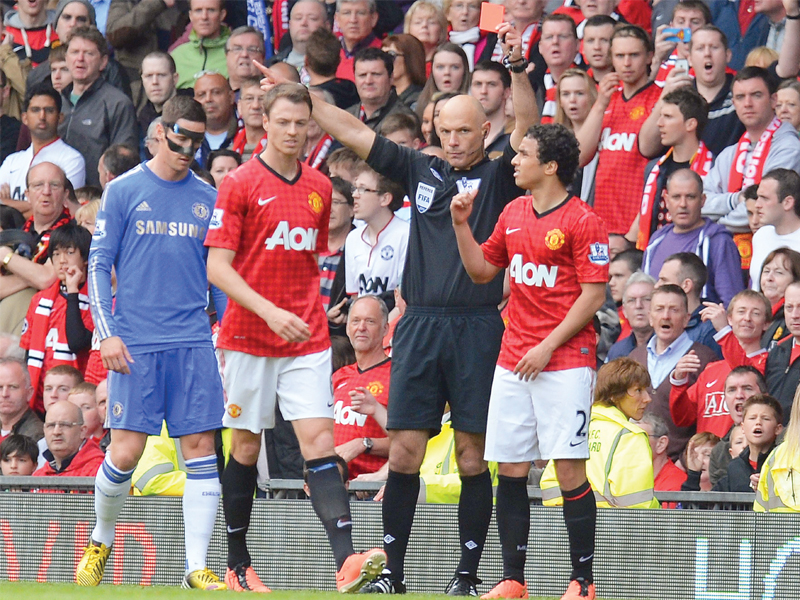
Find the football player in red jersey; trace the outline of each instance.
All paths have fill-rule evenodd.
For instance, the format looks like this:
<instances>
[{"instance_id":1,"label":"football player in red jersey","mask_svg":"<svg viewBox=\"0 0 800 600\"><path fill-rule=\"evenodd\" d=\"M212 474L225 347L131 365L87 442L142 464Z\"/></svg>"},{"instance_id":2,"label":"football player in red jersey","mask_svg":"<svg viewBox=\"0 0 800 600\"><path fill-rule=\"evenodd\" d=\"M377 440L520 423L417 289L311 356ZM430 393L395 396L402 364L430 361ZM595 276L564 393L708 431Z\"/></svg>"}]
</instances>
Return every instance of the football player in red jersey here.
<instances>
[{"instance_id":1,"label":"football player in red jersey","mask_svg":"<svg viewBox=\"0 0 800 600\"><path fill-rule=\"evenodd\" d=\"M594 384L595 338L591 319L603 303L608 272L608 236L603 223L587 205L566 191L578 167L579 149L574 135L561 125L537 125L530 128L513 161L516 185L532 193L515 199L504 209L490 238L481 246L475 241L468 222L476 192L471 190L456 195L451 202L451 216L464 268L475 283L487 283L504 268L509 267L510 284L509 319L494 376L488 416L485 460L499 461L499 483L497 493L497 520L504 565L503 580L483 598L528 598L524 569L529 527L529 505L526 483L531 460L554 459L564 501L564 517L569 536L572 571L570 584L562 599L595 598L592 570L596 508L594 496L586 477L585 462L588 457L588 420Z\"/></svg>"},{"instance_id":2,"label":"football player in red jersey","mask_svg":"<svg viewBox=\"0 0 800 600\"><path fill-rule=\"evenodd\" d=\"M285 419L292 422L305 460L312 504L326 530L336 560L338 590L352 593L381 573L387 559L381 549L357 555L352 546L349 500L339 469L339 460L334 451L330 337L319 294L318 254L326 250L331 206L331 180L298 161L305 145L312 104L308 91L302 86L287 84L274 87L263 97L263 125L269 136L264 151L225 177L207 234L209 279L231 298L217 343L227 400L223 425L233 429L230 457L222 477L223 504L228 534L228 568L225 579L230 590L269 591L252 568L245 537L248 528L256 482L256 468L262 429L273 428L276 398Z\"/></svg>"}]
</instances>

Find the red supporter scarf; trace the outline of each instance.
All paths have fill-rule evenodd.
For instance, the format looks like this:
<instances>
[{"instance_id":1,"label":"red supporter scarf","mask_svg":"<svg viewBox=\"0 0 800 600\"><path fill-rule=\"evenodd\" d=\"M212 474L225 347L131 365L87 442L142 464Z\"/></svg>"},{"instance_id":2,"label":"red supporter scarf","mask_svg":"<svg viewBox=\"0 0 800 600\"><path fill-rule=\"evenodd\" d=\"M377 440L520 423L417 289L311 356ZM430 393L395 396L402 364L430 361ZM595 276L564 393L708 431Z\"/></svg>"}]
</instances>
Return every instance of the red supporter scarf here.
<instances>
[{"instance_id":1,"label":"red supporter scarf","mask_svg":"<svg viewBox=\"0 0 800 600\"><path fill-rule=\"evenodd\" d=\"M246 131L244 127L238 131L231 145L231 149L240 154L244 160L249 160L244 158L244 155L246 143ZM252 158L260 154L266 146L267 136L266 132L258 143L249 158Z\"/></svg>"},{"instance_id":2,"label":"red supporter scarf","mask_svg":"<svg viewBox=\"0 0 800 600\"><path fill-rule=\"evenodd\" d=\"M68 224L72 219L68 211L65 208L56 222L47 230L39 234L38 244L36 249L32 249L35 253L31 261L40 264L44 264L48 258L48 251L50 236L51 232L59 227ZM33 233L34 221L32 215L23 226L22 230L29 233Z\"/></svg>"},{"instance_id":3,"label":"red supporter scarf","mask_svg":"<svg viewBox=\"0 0 800 600\"><path fill-rule=\"evenodd\" d=\"M543 124L549 124L553 122L553 119L556 113L557 103L556 93L557 89L557 83L551 73L550 69L548 68L543 78L543 82L545 90L545 100L542 111L541 122ZM571 69L576 68L575 63L572 63L569 68Z\"/></svg>"},{"instance_id":4,"label":"red supporter scarf","mask_svg":"<svg viewBox=\"0 0 800 600\"><path fill-rule=\"evenodd\" d=\"M764 164L769 152L773 135L781 125L781 121L775 116L770 124L760 137L748 161L745 160L752 141L746 131L741 137L737 146L729 177L728 192L740 192L746 187L760 182L763 172Z\"/></svg>"},{"instance_id":5,"label":"red supporter scarf","mask_svg":"<svg viewBox=\"0 0 800 600\"><path fill-rule=\"evenodd\" d=\"M325 134L307 156L303 162L307 165L314 169L319 170L325 161L333 143L333 139L330 135Z\"/></svg>"},{"instance_id":6,"label":"red supporter scarf","mask_svg":"<svg viewBox=\"0 0 800 600\"><path fill-rule=\"evenodd\" d=\"M648 176L645 184L640 212L639 230L636 247L641 250L646 249L649 241L655 207L657 200L654 196L657 189L657 181L661 166L673 154L673 148L670 148L667 153L658 160ZM690 169L702 177L708 174L713 162L713 154L706 147L704 143L700 141L698 149L691 160Z\"/></svg>"}]
</instances>

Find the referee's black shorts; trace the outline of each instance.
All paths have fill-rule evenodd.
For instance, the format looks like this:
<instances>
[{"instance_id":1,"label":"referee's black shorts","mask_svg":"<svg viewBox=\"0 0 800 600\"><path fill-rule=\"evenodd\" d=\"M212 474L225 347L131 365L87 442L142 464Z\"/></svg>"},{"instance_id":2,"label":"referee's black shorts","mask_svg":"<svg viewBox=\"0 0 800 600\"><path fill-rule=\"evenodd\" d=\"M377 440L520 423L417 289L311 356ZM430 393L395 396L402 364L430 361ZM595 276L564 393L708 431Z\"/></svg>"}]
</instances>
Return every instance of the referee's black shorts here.
<instances>
[{"instance_id":1,"label":"referee's black shorts","mask_svg":"<svg viewBox=\"0 0 800 600\"><path fill-rule=\"evenodd\" d=\"M472 433L485 433L491 386L504 328L499 312L493 307L467 308L409 307L398 323L393 340L393 346L387 428L397 430L430 430L432 436L439 432L446 402L450 404L452 427L457 431Z\"/></svg>"}]
</instances>

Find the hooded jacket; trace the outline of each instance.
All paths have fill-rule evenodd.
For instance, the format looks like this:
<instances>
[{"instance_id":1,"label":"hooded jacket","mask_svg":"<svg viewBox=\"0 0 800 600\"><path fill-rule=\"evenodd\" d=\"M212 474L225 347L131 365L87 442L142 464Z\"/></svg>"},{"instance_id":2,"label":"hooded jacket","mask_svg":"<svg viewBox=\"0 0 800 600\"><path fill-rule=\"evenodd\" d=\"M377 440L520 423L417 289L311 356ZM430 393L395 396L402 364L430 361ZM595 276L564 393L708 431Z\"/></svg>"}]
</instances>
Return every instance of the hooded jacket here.
<instances>
[{"instance_id":1,"label":"hooded jacket","mask_svg":"<svg viewBox=\"0 0 800 600\"><path fill-rule=\"evenodd\" d=\"M196 75L203 71L215 71L228 78L225 46L231 32L227 26L222 25L219 37L213 38L200 38L193 28L189 34L189 41L177 46L171 53L176 65L179 77L177 89L193 88Z\"/></svg>"},{"instance_id":2,"label":"hooded jacket","mask_svg":"<svg viewBox=\"0 0 800 600\"><path fill-rule=\"evenodd\" d=\"M12 10L5 14L4 22L6 33L11 35L13 39L12 46L20 60L30 59L32 66L36 66L47 59L53 43L58 40L55 28L55 11L46 11L47 17L45 25L33 28L26 28L16 10Z\"/></svg>"}]
</instances>

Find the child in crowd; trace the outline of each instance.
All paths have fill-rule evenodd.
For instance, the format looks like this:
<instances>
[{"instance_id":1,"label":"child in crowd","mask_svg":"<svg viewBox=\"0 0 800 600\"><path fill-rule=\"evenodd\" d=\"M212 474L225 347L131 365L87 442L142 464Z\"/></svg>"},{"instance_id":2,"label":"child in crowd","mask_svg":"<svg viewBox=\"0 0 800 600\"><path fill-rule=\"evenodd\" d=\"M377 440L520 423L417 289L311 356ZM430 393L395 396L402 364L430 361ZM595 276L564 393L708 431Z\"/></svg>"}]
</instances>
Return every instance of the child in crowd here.
<instances>
[{"instance_id":1,"label":"child in crowd","mask_svg":"<svg viewBox=\"0 0 800 600\"><path fill-rule=\"evenodd\" d=\"M86 229L92 234L94 234L97 214L98 214L101 202L98 198L97 200L92 200L82 205L80 209L76 212L75 217L77 224ZM80 199L79 189L76 193Z\"/></svg>"},{"instance_id":2,"label":"child in crowd","mask_svg":"<svg viewBox=\"0 0 800 600\"><path fill-rule=\"evenodd\" d=\"M0 471L3 476L31 476L37 467L39 452L36 442L31 438L27 436L16 434L10 435L0 443Z\"/></svg>"},{"instance_id":3,"label":"child in crowd","mask_svg":"<svg viewBox=\"0 0 800 600\"><path fill-rule=\"evenodd\" d=\"M720 442L720 438L712 433L706 431L694 435L687 444L684 463L687 468L687 479L681 487L681 491L711 491L712 487L709 477L709 468L711 452L716 445Z\"/></svg>"}]
</instances>

